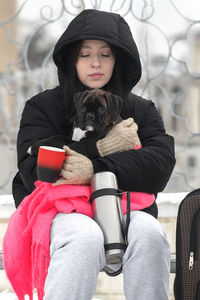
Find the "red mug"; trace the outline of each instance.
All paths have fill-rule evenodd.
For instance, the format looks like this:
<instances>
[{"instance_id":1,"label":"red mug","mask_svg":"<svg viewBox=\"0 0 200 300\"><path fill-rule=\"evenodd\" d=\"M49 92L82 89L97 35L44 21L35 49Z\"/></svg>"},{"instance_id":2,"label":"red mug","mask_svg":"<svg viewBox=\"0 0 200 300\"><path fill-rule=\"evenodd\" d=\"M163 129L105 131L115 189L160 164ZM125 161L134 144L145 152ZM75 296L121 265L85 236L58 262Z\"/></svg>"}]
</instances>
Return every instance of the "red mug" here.
<instances>
[{"instance_id":1,"label":"red mug","mask_svg":"<svg viewBox=\"0 0 200 300\"><path fill-rule=\"evenodd\" d=\"M47 146L40 146L38 154L37 165L37 171L38 179L42 181L49 182L53 183L54 182L58 179L66 156L65 150L59 148Z\"/></svg>"}]
</instances>

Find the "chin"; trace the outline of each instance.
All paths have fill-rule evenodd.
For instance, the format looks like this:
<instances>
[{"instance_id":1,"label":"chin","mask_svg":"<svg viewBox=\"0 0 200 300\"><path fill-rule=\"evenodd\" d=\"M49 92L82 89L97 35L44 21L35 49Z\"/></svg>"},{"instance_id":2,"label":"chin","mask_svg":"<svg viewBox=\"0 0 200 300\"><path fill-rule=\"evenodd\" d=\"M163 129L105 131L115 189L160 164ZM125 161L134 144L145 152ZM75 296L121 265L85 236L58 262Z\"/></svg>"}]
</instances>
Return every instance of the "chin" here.
<instances>
[{"instance_id":1,"label":"chin","mask_svg":"<svg viewBox=\"0 0 200 300\"><path fill-rule=\"evenodd\" d=\"M100 82L94 82L96 81L92 82L91 82L87 84L86 82L85 84L88 88L95 89L101 89L102 88L107 84L103 82L104 83Z\"/></svg>"},{"instance_id":2,"label":"chin","mask_svg":"<svg viewBox=\"0 0 200 300\"><path fill-rule=\"evenodd\" d=\"M88 88L95 89L99 89L103 88L104 85L100 84L92 84L88 85Z\"/></svg>"}]
</instances>

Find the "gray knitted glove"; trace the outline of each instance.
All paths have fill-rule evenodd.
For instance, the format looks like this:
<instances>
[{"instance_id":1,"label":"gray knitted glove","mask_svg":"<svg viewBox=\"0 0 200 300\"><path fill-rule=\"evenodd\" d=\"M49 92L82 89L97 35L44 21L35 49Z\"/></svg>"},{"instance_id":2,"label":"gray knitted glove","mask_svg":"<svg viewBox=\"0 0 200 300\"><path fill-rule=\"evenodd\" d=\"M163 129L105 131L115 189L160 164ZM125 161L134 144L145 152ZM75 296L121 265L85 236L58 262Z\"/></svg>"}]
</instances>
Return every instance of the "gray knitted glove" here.
<instances>
[{"instance_id":1,"label":"gray knitted glove","mask_svg":"<svg viewBox=\"0 0 200 300\"><path fill-rule=\"evenodd\" d=\"M132 149L140 145L141 145L137 132L138 128L137 124L134 122L133 118L129 118L127 119L122 121L113 127L103 139L98 140L96 145L99 153L101 157L118 152L120 152Z\"/></svg>"},{"instance_id":2,"label":"gray knitted glove","mask_svg":"<svg viewBox=\"0 0 200 300\"><path fill-rule=\"evenodd\" d=\"M65 150L67 155L69 155L66 159L63 165L63 167L61 171L61 175L65 178L64 179L60 179L58 180L53 184L54 186L64 184L89 184L94 172L93 169L93 165L90 159L89 159L85 156L80 154L75 151L71 150L68 146L64 146L64 150Z\"/></svg>"}]
</instances>

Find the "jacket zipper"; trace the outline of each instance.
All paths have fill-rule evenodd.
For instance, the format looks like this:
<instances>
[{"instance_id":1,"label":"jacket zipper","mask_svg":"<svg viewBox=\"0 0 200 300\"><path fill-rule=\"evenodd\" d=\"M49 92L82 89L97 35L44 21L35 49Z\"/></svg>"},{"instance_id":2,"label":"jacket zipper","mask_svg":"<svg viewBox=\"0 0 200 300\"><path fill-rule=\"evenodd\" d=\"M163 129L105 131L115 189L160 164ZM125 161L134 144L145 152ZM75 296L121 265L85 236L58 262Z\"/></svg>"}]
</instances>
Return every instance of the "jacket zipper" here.
<instances>
[{"instance_id":1,"label":"jacket zipper","mask_svg":"<svg viewBox=\"0 0 200 300\"><path fill-rule=\"evenodd\" d=\"M199 234L200 228L199 230L200 224L199 225L200 219L200 208L195 214L193 218L191 227L190 236L190 247L189 264L189 270L192 270L194 265L194 260L197 260L198 258L198 240Z\"/></svg>"}]
</instances>

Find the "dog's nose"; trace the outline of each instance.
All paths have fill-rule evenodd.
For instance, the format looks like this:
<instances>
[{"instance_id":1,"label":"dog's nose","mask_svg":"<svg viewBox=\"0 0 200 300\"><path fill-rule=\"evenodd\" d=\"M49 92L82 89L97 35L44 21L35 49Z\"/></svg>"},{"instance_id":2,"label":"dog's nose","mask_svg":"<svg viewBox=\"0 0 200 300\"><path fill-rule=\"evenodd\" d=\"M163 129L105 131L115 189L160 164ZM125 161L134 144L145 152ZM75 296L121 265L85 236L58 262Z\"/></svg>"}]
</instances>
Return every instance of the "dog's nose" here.
<instances>
[{"instance_id":1,"label":"dog's nose","mask_svg":"<svg viewBox=\"0 0 200 300\"><path fill-rule=\"evenodd\" d=\"M92 122L90 121L94 121L95 117L93 113L88 113L86 117L86 120Z\"/></svg>"}]
</instances>

